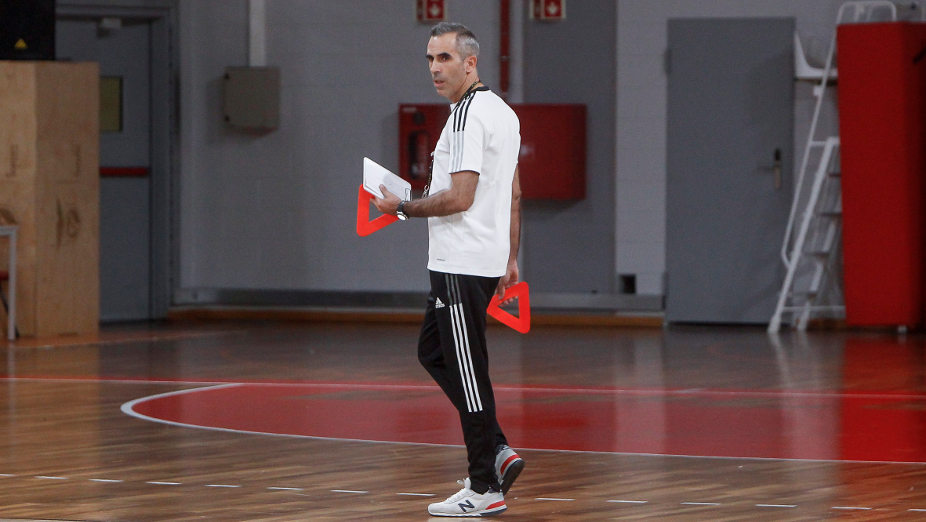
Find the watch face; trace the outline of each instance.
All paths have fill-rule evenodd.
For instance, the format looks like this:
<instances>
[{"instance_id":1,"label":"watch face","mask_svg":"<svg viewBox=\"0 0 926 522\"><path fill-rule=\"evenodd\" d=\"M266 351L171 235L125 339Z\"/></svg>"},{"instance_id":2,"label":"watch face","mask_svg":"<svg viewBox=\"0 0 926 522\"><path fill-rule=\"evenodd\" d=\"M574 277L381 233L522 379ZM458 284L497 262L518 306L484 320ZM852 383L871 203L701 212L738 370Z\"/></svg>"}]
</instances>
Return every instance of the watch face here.
<instances>
[{"instance_id":1,"label":"watch face","mask_svg":"<svg viewBox=\"0 0 926 522\"><path fill-rule=\"evenodd\" d=\"M398 219L403 220L403 221L408 219L408 216L402 212L397 212L396 217L397 215Z\"/></svg>"}]
</instances>

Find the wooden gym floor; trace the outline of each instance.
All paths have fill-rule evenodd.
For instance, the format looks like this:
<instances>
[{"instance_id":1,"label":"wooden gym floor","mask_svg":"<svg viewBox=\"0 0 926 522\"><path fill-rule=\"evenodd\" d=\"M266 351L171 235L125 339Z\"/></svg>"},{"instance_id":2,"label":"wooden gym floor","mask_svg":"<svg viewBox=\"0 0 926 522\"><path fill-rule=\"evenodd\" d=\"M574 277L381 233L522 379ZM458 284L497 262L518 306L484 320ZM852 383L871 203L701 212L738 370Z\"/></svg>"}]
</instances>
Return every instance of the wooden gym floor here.
<instances>
[{"instance_id":1,"label":"wooden gym floor","mask_svg":"<svg viewBox=\"0 0 926 522\"><path fill-rule=\"evenodd\" d=\"M19 341L0 345L0 519L81 520L427 520L427 504L455 493L467 470L455 413L415 360L416 325L401 321L390 323L231 321L176 321L159 324L106 326L98 336ZM536 325L527 336L497 325L489 329L490 354L500 422L528 465L506 499L510 509L499 518L512 521L597 520L617 519L714 520L923 519L926 509L926 336L885 333L821 332L770 337L760 328L680 327L662 328Z\"/></svg>"}]
</instances>

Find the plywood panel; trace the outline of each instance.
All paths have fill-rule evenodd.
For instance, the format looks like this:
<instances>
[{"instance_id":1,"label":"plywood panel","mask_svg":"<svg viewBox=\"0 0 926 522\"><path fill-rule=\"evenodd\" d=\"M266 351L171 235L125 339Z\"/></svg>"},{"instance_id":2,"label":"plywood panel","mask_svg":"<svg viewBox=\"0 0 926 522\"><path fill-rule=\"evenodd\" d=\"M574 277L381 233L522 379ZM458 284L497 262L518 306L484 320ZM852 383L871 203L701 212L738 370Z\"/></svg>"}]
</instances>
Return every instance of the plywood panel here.
<instances>
[{"instance_id":1,"label":"plywood panel","mask_svg":"<svg viewBox=\"0 0 926 522\"><path fill-rule=\"evenodd\" d=\"M29 305L27 299L34 300L35 288L35 239L35 196L36 150L37 142L35 68L27 62L0 62L0 208L6 216L11 217L19 227L17 250L18 263L17 298L17 316L20 332L26 331L31 332L35 321L34 307ZM8 244L4 242L0 247L0 258L5 269L8 257ZM6 317L4 313L2 324L6 326Z\"/></svg>"},{"instance_id":2,"label":"plywood panel","mask_svg":"<svg viewBox=\"0 0 926 522\"><path fill-rule=\"evenodd\" d=\"M88 63L21 62L0 62L0 209L8 209L19 225L17 316L21 335L55 335L96 331L99 319L99 202L98 65Z\"/></svg>"}]
</instances>

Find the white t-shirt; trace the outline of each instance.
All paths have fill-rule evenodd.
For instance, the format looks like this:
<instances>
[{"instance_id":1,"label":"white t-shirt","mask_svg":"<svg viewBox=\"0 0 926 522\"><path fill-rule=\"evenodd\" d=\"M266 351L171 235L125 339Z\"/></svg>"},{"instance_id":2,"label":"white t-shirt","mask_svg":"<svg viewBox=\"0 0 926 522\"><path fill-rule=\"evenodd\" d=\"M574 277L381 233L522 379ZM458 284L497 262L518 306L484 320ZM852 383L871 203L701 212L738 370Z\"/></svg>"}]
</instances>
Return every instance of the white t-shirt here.
<instances>
[{"instance_id":1,"label":"white t-shirt","mask_svg":"<svg viewBox=\"0 0 926 522\"><path fill-rule=\"evenodd\" d=\"M451 187L451 174L463 171L473 171L479 174L473 205L467 210L450 216L429 218L429 269L440 272L495 277L505 275L510 248L510 222L512 182L520 148L520 125L516 114L500 97L484 87L472 92L456 104L451 105L451 114L443 129L435 150L430 190L430 195Z\"/></svg>"}]
</instances>

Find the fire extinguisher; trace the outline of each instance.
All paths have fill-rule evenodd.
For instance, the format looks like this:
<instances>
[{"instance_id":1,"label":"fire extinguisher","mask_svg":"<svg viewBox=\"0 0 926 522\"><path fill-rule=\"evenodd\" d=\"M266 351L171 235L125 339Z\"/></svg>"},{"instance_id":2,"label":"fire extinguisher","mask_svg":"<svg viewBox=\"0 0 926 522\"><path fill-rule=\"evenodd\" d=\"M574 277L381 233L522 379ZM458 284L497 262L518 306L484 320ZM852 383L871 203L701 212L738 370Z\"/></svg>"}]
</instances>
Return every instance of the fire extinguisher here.
<instances>
[{"instance_id":1,"label":"fire extinguisher","mask_svg":"<svg viewBox=\"0 0 926 522\"><path fill-rule=\"evenodd\" d=\"M408 145L409 156L411 159L406 176L412 184L413 189L423 189L428 180L430 167L430 143L429 134L424 130L418 130L409 134Z\"/></svg>"}]
</instances>

